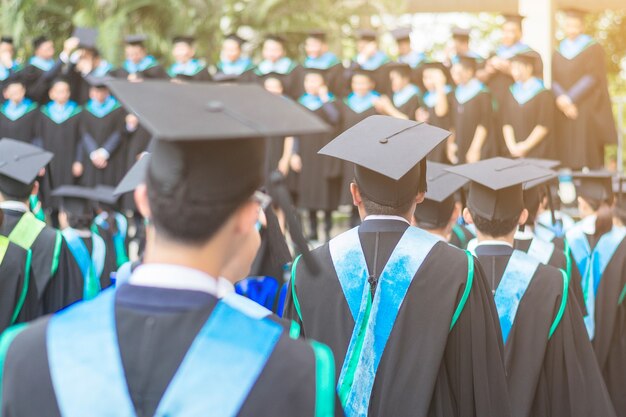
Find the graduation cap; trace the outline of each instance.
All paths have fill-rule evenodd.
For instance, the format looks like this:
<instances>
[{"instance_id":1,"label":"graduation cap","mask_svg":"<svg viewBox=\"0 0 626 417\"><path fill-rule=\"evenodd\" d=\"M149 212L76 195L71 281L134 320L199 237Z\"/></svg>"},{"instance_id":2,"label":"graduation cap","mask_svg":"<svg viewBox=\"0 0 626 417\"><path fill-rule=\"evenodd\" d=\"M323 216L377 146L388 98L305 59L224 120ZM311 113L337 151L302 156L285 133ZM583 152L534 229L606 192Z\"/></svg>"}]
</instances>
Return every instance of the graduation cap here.
<instances>
[{"instance_id":1,"label":"graduation cap","mask_svg":"<svg viewBox=\"0 0 626 417\"><path fill-rule=\"evenodd\" d=\"M391 31L391 34L397 42L399 42L405 40L410 40L410 36L412 32L413 31L411 27L400 27L402 28L398 28Z\"/></svg>"},{"instance_id":2,"label":"graduation cap","mask_svg":"<svg viewBox=\"0 0 626 417\"><path fill-rule=\"evenodd\" d=\"M14 41L13 37L11 36L4 36L0 37L0 43L5 43L13 45Z\"/></svg>"},{"instance_id":3,"label":"graduation cap","mask_svg":"<svg viewBox=\"0 0 626 417\"><path fill-rule=\"evenodd\" d=\"M410 77L411 75L412 70L411 66L405 63L394 62L387 64L388 71L396 71L406 77Z\"/></svg>"},{"instance_id":4,"label":"graduation cap","mask_svg":"<svg viewBox=\"0 0 626 417\"><path fill-rule=\"evenodd\" d=\"M469 40L471 32L471 29L458 27L453 27L451 30L452 38L459 39Z\"/></svg>"},{"instance_id":5,"label":"graduation cap","mask_svg":"<svg viewBox=\"0 0 626 417\"><path fill-rule=\"evenodd\" d=\"M11 197L26 198L31 194L33 184L38 175L39 171L47 165L53 159L53 154L40 148L24 142L6 138L0 139L0 192Z\"/></svg>"},{"instance_id":6,"label":"graduation cap","mask_svg":"<svg viewBox=\"0 0 626 417\"><path fill-rule=\"evenodd\" d=\"M128 172L127 172L113 192L116 197L133 191L141 184L145 182L146 174L150 160L150 154L146 154L135 162Z\"/></svg>"},{"instance_id":7,"label":"graduation cap","mask_svg":"<svg viewBox=\"0 0 626 417\"><path fill-rule=\"evenodd\" d=\"M64 185L53 190L51 194L54 197L60 197L62 208L66 213L77 216L93 216L93 210L101 195L93 188L74 185Z\"/></svg>"},{"instance_id":8,"label":"graduation cap","mask_svg":"<svg viewBox=\"0 0 626 417\"><path fill-rule=\"evenodd\" d=\"M503 19L504 18L505 22L510 22L518 24L521 28L522 23L525 18L526 17L518 13L507 13L502 15Z\"/></svg>"},{"instance_id":9,"label":"graduation cap","mask_svg":"<svg viewBox=\"0 0 626 417\"><path fill-rule=\"evenodd\" d=\"M189 45L193 45L197 39L193 36L189 35L177 35L172 38L172 42L173 44L180 43L185 43Z\"/></svg>"},{"instance_id":10,"label":"graduation cap","mask_svg":"<svg viewBox=\"0 0 626 417\"><path fill-rule=\"evenodd\" d=\"M466 178L452 173L446 170L450 165L427 161L427 173L426 177L428 190L422 203L417 205L414 216L420 226L429 229L438 229L447 226L451 218L456 202L455 194L470 181Z\"/></svg>"},{"instance_id":11,"label":"graduation cap","mask_svg":"<svg viewBox=\"0 0 626 417\"><path fill-rule=\"evenodd\" d=\"M130 34L132 35L127 35L124 39L124 43L127 45L139 46L143 46L145 41L147 40L147 36L143 34Z\"/></svg>"},{"instance_id":12,"label":"graduation cap","mask_svg":"<svg viewBox=\"0 0 626 417\"><path fill-rule=\"evenodd\" d=\"M354 163L356 181L362 194L372 201L382 205L396 207L407 203L422 191L426 191L426 164L419 164L435 147L449 136L450 132L427 124L385 116L376 115L367 118L341 134L323 148L317 153Z\"/></svg>"},{"instance_id":13,"label":"graduation cap","mask_svg":"<svg viewBox=\"0 0 626 417\"><path fill-rule=\"evenodd\" d=\"M358 29L356 32L356 38L359 40L367 41L369 42L373 42L377 40L378 35L376 30L372 29Z\"/></svg>"},{"instance_id":14,"label":"graduation cap","mask_svg":"<svg viewBox=\"0 0 626 417\"><path fill-rule=\"evenodd\" d=\"M612 201L614 197L612 181L613 175L611 172L604 170L594 170L590 171L581 171L572 173L575 180L575 183L578 196L587 199L598 201Z\"/></svg>"},{"instance_id":15,"label":"graduation cap","mask_svg":"<svg viewBox=\"0 0 626 417\"><path fill-rule=\"evenodd\" d=\"M101 204L100 205L104 208L113 208L116 204L119 198L119 197L115 192L116 189L114 187L106 185L98 185L93 189L97 197L93 200Z\"/></svg>"},{"instance_id":16,"label":"graduation cap","mask_svg":"<svg viewBox=\"0 0 626 417\"><path fill-rule=\"evenodd\" d=\"M471 180L469 197L467 203L468 208L475 214L488 220L507 219L519 215L524 208L522 184L551 175L551 171L520 161L500 157L496 157L472 164L468 164L447 168L448 171L465 177Z\"/></svg>"},{"instance_id":17,"label":"graduation cap","mask_svg":"<svg viewBox=\"0 0 626 417\"><path fill-rule=\"evenodd\" d=\"M81 27L76 27L73 32L72 37L75 37L79 39L79 48L92 49L96 49L97 45L97 41L99 33L98 29L93 28Z\"/></svg>"}]
</instances>

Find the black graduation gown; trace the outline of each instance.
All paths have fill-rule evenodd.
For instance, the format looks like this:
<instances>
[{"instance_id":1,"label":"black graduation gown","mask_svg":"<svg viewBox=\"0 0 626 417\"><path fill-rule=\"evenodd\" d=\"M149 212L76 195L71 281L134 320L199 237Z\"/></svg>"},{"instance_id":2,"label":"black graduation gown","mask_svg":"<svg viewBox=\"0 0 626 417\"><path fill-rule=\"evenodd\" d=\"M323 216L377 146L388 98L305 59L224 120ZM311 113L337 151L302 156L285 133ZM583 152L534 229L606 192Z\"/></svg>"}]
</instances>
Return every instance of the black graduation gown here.
<instances>
[{"instance_id":1,"label":"black graduation gown","mask_svg":"<svg viewBox=\"0 0 626 417\"><path fill-rule=\"evenodd\" d=\"M575 169L586 167L593 169L602 167L604 163L604 145L616 143L617 135L607 83L606 75L605 54L602 47L597 43L593 43L574 58L567 59L557 51L553 55L552 73L554 85L559 85L566 93L583 77L588 75L594 78L595 84L574 102L578 109L578 117L575 121L568 119L560 110L556 112L556 140L559 151L558 155L563 166Z\"/></svg>"},{"instance_id":2,"label":"black graduation gown","mask_svg":"<svg viewBox=\"0 0 626 417\"><path fill-rule=\"evenodd\" d=\"M549 159L555 156L556 146L554 140L554 96L549 90L543 89L536 96L525 103L521 104L517 101L510 90L502 105L502 115L503 125L509 125L513 128L517 142L525 141L536 126L542 126L548 129L548 133L539 144L530 150L526 157L533 158Z\"/></svg>"},{"instance_id":3,"label":"black graduation gown","mask_svg":"<svg viewBox=\"0 0 626 417\"><path fill-rule=\"evenodd\" d=\"M310 210L323 210L330 211L338 208L341 189L341 165L338 160L317 154L319 150L337 136L337 129L341 124L339 106L338 102L333 101L312 112L333 128L328 133L299 137L299 154L302 160L302 167L299 177L299 186L300 192L299 207Z\"/></svg>"},{"instance_id":4,"label":"black graduation gown","mask_svg":"<svg viewBox=\"0 0 626 417\"><path fill-rule=\"evenodd\" d=\"M171 66L168 72L170 78L182 81L186 81L207 82L212 81L212 78L208 71L207 65L202 64L198 66L197 72L190 75L179 73L173 73Z\"/></svg>"},{"instance_id":5,"label":"black graduation gown","mask_svg":"<svg viewBox=\"0 0 626 417\"><path fill-rule=\"evenodd\" d=\"M480 124L487 129L487 135L481 153L481 159L486 159L496 155L493 142L492 115L493 117L492 104L492 97L489 91L483 90L467 102L461 103L455 100L454 111L454 122L456 143L458 147L457 156L459 160L459 165L465 163L465 157L473 140L477 128Z\"/></svg>"},{"instance_id":6,"label":"black graduation gown","mask_svg":"<svg viewBox=\"0 0 626 417\"><path fill-rule=\"evenodd\" d=\"M437 115L435 111L435 107L431 107L422 102L422 108L428 112L428 124L447 130L452 130L454 127L454 119L453 121L454 109L456 103L453 90L451 90L446 96L448 103L448 112L442 116ZM447 146L447 142L446 140L431 151L427 157L428 160L441 163L449 163L446 152Z\"/></svg>"},{"instance_id":7,"label":"black graduation gown","mask_svg":"<svg viewBox=\"0 0 626 417\"><path fill-rule=\"evenodd\" d=\"M41 142L43 148L53 153L54 157L47 167L45 186L42 192L44 196L44 202L47 207L59 208L59 203L58 199L50 197L50 191L64 185L76 184L77 180L72 173L72 164L77 161L79 147L80 133L79 129L80 121L81 108L78 106L68 119L60 123L54 122L42 106L41 114L39 118L38 131L37 135Z\"/></svg>"},{"instance_id":8,"label":"black graduation gown","mask_svg":"<svg viewBox=\"0 0 626 417\"><path fill-rule=\"evenodd\" d=\"M106 256L102 273L100 277L100 283L101 289L105 289L111 286L111 273L118 269L114 265L115 259L115 254L111 255L107 241L103 236L106 247ZM82 273L72 254L70 253L72 260L72 269L71 273L80 277L81 281L85 282ZM91 237L81 237L79 238L82 240L90 254L92 253L93 245ZM80 299L82 299L83 295L81 291ZM109 257L113 255L113 259Z\"/></svg>"},{"instance_id":9,"label":"black graduation gown","mask_svg":"<svg viewBox=\"0 0 626 417\"><path fill-rule=\"evenodd\" d=\"M60 75L63 69L63 63L59 58L49 71L45 71L35 65L27 64L19 74L20 79L24 82L26 89L26 96L30 98L34 101L41 104L46 103L49 99L48 94L52 81Z\"/></svg>"},{"instance_id":10,"label":"black graduation gown","mask_svg":"<svg viewBox=\"0 0 626 417\"><path fill-rule=\"evenodd\" d=\"M166 79L169 77L166 70L163 67L163 66L157 63L156 65L148 67L148 68L142 71L137 71L136 73L138 78L143 79ZM129 75L129 73L123 66L110 72L111 75L117 78L122 78L126 79Z\"/></svg>"},{"instance_id":11,"label":"black graduation gown","mask_svg":"<svg viewBox=\"0 0 626 417\"><path fill-rule=\"evenodd\" d=\"M124 141L126 145L127 158L124 172L127 172L134 164L137 160L138 156L147 151L152 137L152 135L140 124L134 132L130 132L124 129ZM135 205L133 193L126 193L121 200L123 210L131 210L136 211L136 205Z\"/></svg>"},{"instance_id":12,"label":"black graduation gown","mask_svg":"<svg viewBox=\"0 0 626 417\"><path fill-rule=\"evenodd\" d=\"M407 101L400 106L396 106L397 110L409 117L409 119L415 121L416 119L416 113L417 109L421 106L421 100L419 95L414 95Z\"/></svg>"},{"instance_id":13,"label":"black graduation gown","mask_svg":"<svg viewBox=\"0 0 626 417\"><path fill-rule=\"evenodd\" d=\"M31 279L36 285L41 314L47 314L55 312L81 299L83 294L83 279L81 274L75 272L77 266L64 239L62 240L57 270L55 275L51 276L54 250L56 239L56 230L50 227L45 227L31 246L32 254L32 260ZM0 234L8 236L14 228L23 214L22 212L3 209L5 215L3 224L0 228Z\"/></svg>"},{"instance_id":14,"label":"black graduation gown","mask_svg":"<svg viewBox=\"0 0 626 417\"><path fill-rule=\"evenodd\" d=\"M9 243L8 247L0 266L0 334L11 324L11 321L24 290L27 291L20 311L14 323L19 323L28 321L36 318L40 311L37 290L34 280L30 277L28 282L25 282L26 274L25 268L27 252L23 249L13 243Z\"/></svg>"},{"instance_id":15,"label":"black graduation gown","mask_svg":"<svg viewBox=\"0 0 626 417\"><path fill-rule=\"evenodd\" d=\"M373 80L375 85L375 90L382 94L390 96L392 95L390 76L389 78L390 71L390 67L387 62L383 64L376 69L371 71ZM350 80L352 76L357 70L363 68L356 62L352 60L349 66L345 71L346 73L345 77L346 81L346 85L350 86ZM347 88L348 92L351 89Z\"/></svg>"},{"instance_id":16,"label":"black graduation gown","mask_svg":"<svg viewBox=\"0 0 626 417\"><path fill-rule=\"evenodd\" d=\"M115 312L121 356L130 395L138 417L152 417L164 392L195 337L214 309L217 299L209 294L194 291L165 289L124 285L118 289ZM290 339L287 332L283 332L275 348L238 413L237 417L292 416L314 416L316 395L315 390L315 359L312 350L304 342ZM2 400L2 416L9 417L44 415L51 417L61 417L51 382L46 347L46 330L49 318L42 318L16 337L10 347L5 361ZM341 408L337 403L334 416L344 416Z\"/></svg>"},{"instance_id":17,"label":"black graduation gown","mask_svg":"<svg viewBox=\"0 0 626 417\"><path fill-rule=\"evenodd\" d=\"M452 315L462 296L467 279L468 259L464 253L441 241L426 258L414 278L399 312L379 365L370 399L368 416L431 417L474 416L506 416L510 414L504 371L502 344L495 305L487 284L477 262L471 292L454 328L450 331ZM311 275L303 261L298 264L295 287L303 318L302 331L305 336L329 345L335 354L335 364L339 375L355 324L345 299L326 244L312 252L322 268L318 275ZM373 270L375 242L379 238L378 262L375 269L381 272L408 225L398 220L367 220L360 225L359 234L369 272ZM287 294L284 317L299 321L290 288Z\"/></svg>"},{"instance_id":18,"label":"black graduation gown","mask_svg":"<svg viewBox=\"0 0 626 417\"><path fill-rule=\"evenodd\" d=\"M563 278L561 272L551 266L539 265L522 299L505 345L505 359L511 407L514 416L524 417L563 416L614 416L613 408L590 344L580 309L576 302L569 302L574 296L570 288L566 306L561 321L550 339L550 329L561 307L563 292ZM500 245L478 245L476 252L492 291L497 288L513 251L511 247Z\"/></svg>"},{"instance_id":19,"label":"black graduation gown","mask_svg":"<svg viewBox=\"0 0 626 417\"><path fill-rule=\"evenodd\" d=\"M238 75L230 74L225 74L222 70L219 62L215 67L214 72L212 75L212 80L215 82L223 82L246 83L254 82L258 79L254 71L254 66L251 62L242 73Z\"/></svg>"},{"instance_id":20,"label":"black graduation gown","mask_svg":"<svg viewBox=\"0 0 626 417\"><path fill-rule=\"evenodd\" d=\"M618 416L626 416L626 397L623 392L626 385L626 339L626 299L619 303L620 297L626 285L626 240L623 240L607 265L596 293L595 308L595 335L592 342L598 362ZM591 245L595 245L592 238L588 236ZM576 263L573 268L577 268Z\"/></svg>"},{"instance_id":21,"label":"black graduation gown","mask_svg":"<svg viewBox=\"0 0 626 417\"><path fill-rule=\"evenodd\" d=\"M20 117L13 121L0 111L0 138L9 138L29 143L32 143L35 139L37 135L37 127L40 116L36 103L32 103L28 110Z\"/></svg>"},{"instance_id":22,"label":"black graduation gown","mask_svg":"<svg viewBox=\"0 0 626 417\"><path fill-rule=\"evenodd\" d=\"M283 94L296 101L303 93L304 68L300 65L292 61L292 66L289 71L282 73L271 72L269 73L263 73L258 67L252 72L256 77L256 81L262 85L267 78L276 78L281 81L283 88Z\"/></svg>"},{"instance_id":23,"label":"black graduation gown","mask_svg":"<svg viewBox=\"0 0 626 417\"><path fill-rule=\"evenodd\" d=\"M90 187L98 185L105 185L116 186L124 175L127 161L126 159L125 144L122 140L121 136L123 132L125 120L125 111L119 106L106 115L102 117L98 117L90 112L86 106L81 116L80 127L80 132L82 140L82 151L80 154L81 160L84 166L84 172L80 182L83 185ZM98 147L111 147L110 156L107 167L103 169L96 168L91 161L90 156L90 152L96 149L88 149L86 144L85 135L91 136ZM114 143L117 145L109 146Z\"/></svg>"}]
</instances>

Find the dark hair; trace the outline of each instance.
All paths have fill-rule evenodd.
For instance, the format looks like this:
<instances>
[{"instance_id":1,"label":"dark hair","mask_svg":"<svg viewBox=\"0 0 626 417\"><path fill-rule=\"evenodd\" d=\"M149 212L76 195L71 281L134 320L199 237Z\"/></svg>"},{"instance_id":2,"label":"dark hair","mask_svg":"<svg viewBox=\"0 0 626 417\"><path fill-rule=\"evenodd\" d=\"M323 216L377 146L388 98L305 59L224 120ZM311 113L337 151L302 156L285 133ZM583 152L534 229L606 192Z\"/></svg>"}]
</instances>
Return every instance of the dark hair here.
<instances>
[{"instance_id":1,"label":"dark hair","mask_svg":"<svg viewBox=\"0 0 626 417\"><path fill-rule=\"evenodd\" d=\"M0 211L0 228L3 224L4 218L4 213L1 209Z\"/></svg>"},{"instance_id":2,"label":"dark hair","mask_svg":"<svg viewBox=\"0 0 626 417\"><path fill-rule=\"evenodd\" d=\"M471 215L476 229L489 236L496 238L505 236L515 230L518 225L519 219L519 214L514 217L503 219L497 219L489 220L477 214L470 209L469 210Z\"/></svg>"},{"instance_id":3,"label":"dark hair","mask_svg":"<svg viewBox=\"0 0 626 417\"><path fill-rule=\"evenodd\" d=\"M68 224L71 228L75 229L80 230L90 229L92 224L92 217L86 214L79 215L75 214L65 211L67 218Z\"/></svg>"},{"instance_id":4,"label":"dark hair","mask_svg":"<svg viewBox=\"0 0 626 417\"><path fill-rule=\"evenodd\" d=\"M598 239L605 234L611 231L613 227L613 212L610 204L608 201L592 199L583 197L581 197L584 201L588 203L591 208L596 212L596 217L594 238Z\"/></svg>"},{"instance_id":5,"label":"dark hair","mask_svg":"<svg viewBox=\"0 0 626 417\"><path fill-rule=\"evenodd\" d=\"M618 219L622 222L622 224L626 225L626 209L623 208L618 205L616 205L613 209L613 216Z\"/></svg>"},{"instance_id":6,"label":"dark hair","mask_svg":"<svg viewBox=\"0 0 626 417\"><path fill-rule=\"evenodd\" d=\"M369 199L361 192L361 198L365 211L369 215L381 215L400 216L404 216L410 211L413 204L415 200L411 200L408 202L398 206L390 206L384 205L374 202Z\"/></svg>"}]
</instances>

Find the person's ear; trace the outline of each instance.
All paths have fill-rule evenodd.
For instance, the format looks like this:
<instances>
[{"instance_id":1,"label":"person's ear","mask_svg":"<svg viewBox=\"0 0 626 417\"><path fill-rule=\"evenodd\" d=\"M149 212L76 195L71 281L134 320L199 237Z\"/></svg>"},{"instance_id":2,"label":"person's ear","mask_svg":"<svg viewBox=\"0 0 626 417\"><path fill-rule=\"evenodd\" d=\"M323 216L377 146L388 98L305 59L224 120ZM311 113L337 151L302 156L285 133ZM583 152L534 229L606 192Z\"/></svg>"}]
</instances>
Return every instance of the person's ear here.
<instances>
[{"instance_id":1,"label":"person's ear","mask_svg":"<svg viewBox=\"0 0 626 417\"><path fill-rule=\"evenodd\" d=\"M451 221L451 222L455 222L461 214L461 205L456 203L455 204L452 212Z\"/></svg>"},{"instance_id":2,"label":"person's ear","mask_svg":"<svg viewBox=\"0 0 626 417\"><path fill-rule=\"evenodd\" d=\"M252 201L249 201L240 207L235 214L235 227L237 232L245 235L250 232L250 230L254 228L256 224L259 219L259 214L260 208L258 204Z\"/></svg>"},{"instance_id":3,"label":"person's ear","mask_svg":"<svg viewBox=\"0 0 626 417\"><path fill-rule=\"evenodd\" d=\"M352 196L353 204L355 206L359 206L362 202L362 198L357 184L353 182L350 185L350 192Z\"/></svg>"},{"instance_id":4,"label":"person's ear","mask_svg":"<svg viewBox=\"0 0 626 417\"><path fill-rule=\"evenodd\" d=\"M418 193L415 199L415 203L417 204L421 204L424 201L425 197L425 192L421 192L419 193Z\"/></svg>"},{"instance_id":5,"label":"person's ear","mask_svg":"<svg viewBox=\"0 0 626 417\"><path fill-rule=\"evenodd\" d=\"M140 214L146 219L150 222L151 216L152 218L150 204L149 206L148 192L147 188L145 184L141 184L136 188L134 192L134 196L135 202Z\"/></svg>"},{"instance_id":6,"label":"person's ear","mask_svg":"<svg viewBox=\"0 0 626 417\"><path fill-rule=\"evenodd\" d=\"M463 211L463 217L466 224L474 224L473 218L468 208L464 208Z\"/></svg>"},{"instance_id":7,"label":"person's ear","mask_svg":"<svg viewBox=\"0 0 626 417\"><path fill-rule=\"evenodd\" d=\"M33 184L33 187L31 191L31 195L38 195L39 193L40 186L39 181L35 181Z\"/></svg>"},{"instance_id":8,"label":"person's ear","mask_svg":"<svg viewBox=\"0 0 626 417\"><path fill-rule=\"evenodd\" d=\"M519 225L525 225L528 220L529 214L529 213L527 209L523 209L520 215L518 222Z\"/></svg>"}]
</instances>

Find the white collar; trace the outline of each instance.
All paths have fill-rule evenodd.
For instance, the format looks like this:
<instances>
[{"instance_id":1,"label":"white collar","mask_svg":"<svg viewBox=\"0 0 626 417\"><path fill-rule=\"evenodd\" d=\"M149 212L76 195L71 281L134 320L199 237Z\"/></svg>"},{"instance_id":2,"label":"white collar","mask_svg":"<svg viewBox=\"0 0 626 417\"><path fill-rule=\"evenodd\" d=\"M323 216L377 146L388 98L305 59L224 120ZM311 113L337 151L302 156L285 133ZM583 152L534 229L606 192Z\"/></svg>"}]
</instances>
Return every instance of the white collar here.
<instances>
[{"instance_id":1,"label":"white collar","mask_svg":"<svg viewBox=\"0 0 626 417\"><path fill-rule=\"evenodd\" d=\"M410 222L406 219L400 216L390 215L367 215L363 221L372 220L395 220L404 222L410 225Z\"/></svg>"},{"instance_id":2,"label":"white collar","mask_svg":"<svg viewBox=\"0 0 626 417\"><path fill-rule=\"evenodd\" d=\"M598 217L594 214L595 215L590 215L586 217L579 222L582 232L588 235L594 235L596 230L595 225L597 218Z\"/></svg>"},{"instance_id":3,"label":"white collar","mask_svg":"<svg viewBox=\"0 0 626 417\"><path fill-rule=\"evenodd\" d=\"M232 283L223 278L216 279L201 271L183 266L167 264L143 264L134 271L129 280L131 285L153 287L182 290L187 290L204 292L220 298L234 291L234 287Z\"/></svg>"},{"instance_id":4,"label":"white collar","mask_svg":"<svg viewBox=\"0 0 626 417\"><path fill-rule=\"evenodd\" d=\"M524 231L518 230L517 230L515 234L514 239L519 240L532 240L535 236L534 232L533 232L532 228L527 225L524 229Z\"/></svg>"},{"instance_id":5,"label":"white collar","mask_svg":"<svg viewBox=\"0 0 626 417\"><path fill-rule=\"evenodd\" d=\"M0 202L0 208L2 209L15 211L24 212L24 213L30 211L28 206L24 203L19 201L2 201L4 202Z\"/></svg>"},{"instance_id":6,"label":"white collar","mask_svg":"<svg viewBox=\"0 0 626 417\"><path fill-rule=\"evenodd\" d=\"M510 243L498 240L484 240L479 242L478 242L476 246L490 245L494 245L507 246L513 248L513 244L512 246Z\"/></svg>"}]
</instances>

